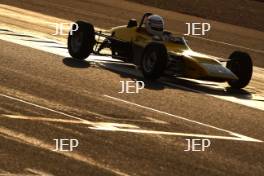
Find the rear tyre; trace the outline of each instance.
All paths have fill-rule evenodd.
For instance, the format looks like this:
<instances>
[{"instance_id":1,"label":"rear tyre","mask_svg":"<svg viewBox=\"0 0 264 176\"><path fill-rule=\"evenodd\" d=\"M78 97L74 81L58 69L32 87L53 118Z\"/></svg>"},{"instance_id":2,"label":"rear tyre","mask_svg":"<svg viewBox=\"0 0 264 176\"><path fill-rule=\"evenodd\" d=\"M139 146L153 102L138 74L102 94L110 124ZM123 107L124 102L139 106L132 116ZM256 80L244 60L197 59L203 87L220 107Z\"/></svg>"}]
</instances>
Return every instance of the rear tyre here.
<instances>
[{"instance_id":1,"label":"rear tyre","mask_svg":"<svg viewBox=\"0 0 264 176\"><path fill-rule=\"evenodd\" d=\"M151 44L147 45L144 51L143 56L141 62L141 66L142 72L145 78L149 80L155 80L159 78L163 73L166 67L168 58L167 51L166 47L164 45L157 43L149 43Z\"/></svg>"},{"instance_id":2,"label":"rear tyre","mask_svg":"<svg viewBox=\"0 0 264 176\"><path fill-rule=\"evenodd\" d=\"M68 41L68 51L70 55L74 58L81 60L85 59L86 58L93 52L93 48L95 44L95 33L94 28L92 24L81 21L77 21L76 23L78 24L78 30L72 32L72 34L71 36L69 32Z\"/></svg>"},{"instance_id":3,"label":"rear tyre","mask_svg":"<svg viewBox=\"0 0 264 176\"><path fill-rule=\"evenodd\" d=\"M253 70L253 66L251 57L246 53L244 52L236 51L232 53L229 58L230 59L227 63L226 67L234 73L238 78L238 80L232 80L228 81L228 84L232 87L230 88L238 89L245 88L243 87L247 86L251 79Z\"/></svg>"}]
</instances>

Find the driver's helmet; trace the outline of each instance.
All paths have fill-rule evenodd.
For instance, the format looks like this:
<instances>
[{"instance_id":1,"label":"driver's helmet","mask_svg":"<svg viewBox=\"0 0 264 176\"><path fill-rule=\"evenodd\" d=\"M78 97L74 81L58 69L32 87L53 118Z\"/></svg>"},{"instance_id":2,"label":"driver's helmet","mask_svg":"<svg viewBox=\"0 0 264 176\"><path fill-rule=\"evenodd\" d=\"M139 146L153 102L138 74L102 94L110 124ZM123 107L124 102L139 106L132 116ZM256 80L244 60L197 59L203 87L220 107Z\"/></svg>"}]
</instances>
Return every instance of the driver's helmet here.
<instances>
[{"instance_id":1,"label":"driver's helmet","mask_svg":"<svg viewBox=\"0 0 264 176\"><path fill-rule=\"evenodd\" d=\"M162 17L158 15L150 15L150 17L149 15L145 21L145 26L146 30L149 34L161 36L163 34L164 26L164 21Z\"/></svg>"}]
</instances>

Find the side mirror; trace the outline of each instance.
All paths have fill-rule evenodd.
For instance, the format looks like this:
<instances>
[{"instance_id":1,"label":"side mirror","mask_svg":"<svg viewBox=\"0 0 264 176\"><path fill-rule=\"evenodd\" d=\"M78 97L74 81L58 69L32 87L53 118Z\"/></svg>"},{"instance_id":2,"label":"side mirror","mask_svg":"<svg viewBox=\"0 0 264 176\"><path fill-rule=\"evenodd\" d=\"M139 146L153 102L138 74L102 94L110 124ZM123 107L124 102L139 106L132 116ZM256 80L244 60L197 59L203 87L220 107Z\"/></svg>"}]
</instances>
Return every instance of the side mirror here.
<instances>
[{"instance_id":1,"label":"side mirror","mask_svg":"<svg viewBox=\"0 0 264 176\"><path fill-rule=\"evenodd\" d=\"M130 19L128 23L127 28L136 27L137 25L137 23L136 19Z\"/></svg>"}]
</instances>

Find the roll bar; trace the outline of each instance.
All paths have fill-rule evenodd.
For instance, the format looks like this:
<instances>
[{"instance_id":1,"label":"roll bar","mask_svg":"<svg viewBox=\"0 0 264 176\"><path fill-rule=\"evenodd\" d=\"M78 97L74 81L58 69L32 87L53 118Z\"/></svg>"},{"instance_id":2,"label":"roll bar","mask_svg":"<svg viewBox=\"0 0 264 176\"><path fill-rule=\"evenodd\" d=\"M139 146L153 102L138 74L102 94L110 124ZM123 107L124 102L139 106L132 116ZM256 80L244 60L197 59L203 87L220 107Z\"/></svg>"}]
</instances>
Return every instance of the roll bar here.
<instances>
[{"instance_id":1,"label":"roll bar","mask_svg":"<svg viewBox=\"0 0 264 176\"><path fill-rule=\"evenodd\" d=\"M144 22L145 18L153 14L151 13L145 13L143 16L139 25L139 28L141 28Z\"/></svg>"}]
</instances>

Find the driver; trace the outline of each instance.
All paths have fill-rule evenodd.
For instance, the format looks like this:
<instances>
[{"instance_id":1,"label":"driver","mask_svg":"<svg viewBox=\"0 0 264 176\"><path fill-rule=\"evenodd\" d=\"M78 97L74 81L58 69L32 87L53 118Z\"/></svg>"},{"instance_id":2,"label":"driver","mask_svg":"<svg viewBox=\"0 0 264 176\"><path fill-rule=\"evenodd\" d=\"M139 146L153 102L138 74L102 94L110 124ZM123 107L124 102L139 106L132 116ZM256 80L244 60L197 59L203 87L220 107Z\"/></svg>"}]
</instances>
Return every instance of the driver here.
<instances>
[{"instance_id":1,"label":"driver","mask_svg":"<svg viewBox=\"0 0 264 176\"><path fill-rule=\"evenodd\" d=\"M164 21L162 17L158 15L150 15L150 17L149 15L145 21L145 27L147 32L152 35L159 36L161 37L163 33L164 29Z\"/></svg>"}]
</instances>

